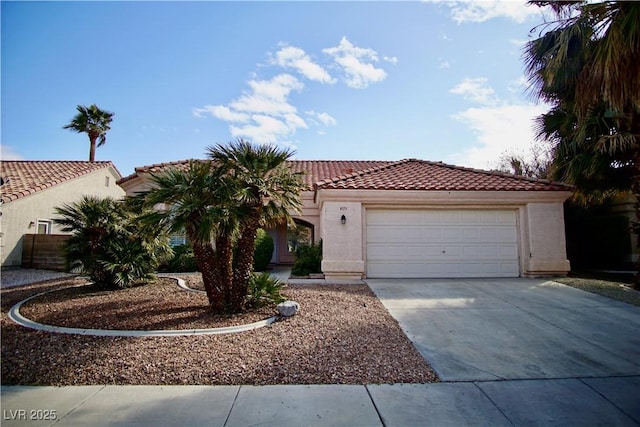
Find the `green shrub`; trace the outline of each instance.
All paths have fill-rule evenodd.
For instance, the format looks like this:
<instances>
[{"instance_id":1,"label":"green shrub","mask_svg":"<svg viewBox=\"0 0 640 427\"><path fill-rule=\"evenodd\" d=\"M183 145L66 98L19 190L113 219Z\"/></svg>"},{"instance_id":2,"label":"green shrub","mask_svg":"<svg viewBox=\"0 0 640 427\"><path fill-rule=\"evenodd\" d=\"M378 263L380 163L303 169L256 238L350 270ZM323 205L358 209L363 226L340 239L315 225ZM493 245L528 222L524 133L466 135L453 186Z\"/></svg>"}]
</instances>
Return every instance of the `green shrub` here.
<instances>
[{"instance_id":1,"label":"green shrub","mask_svg":"<svg viewBox=\"0 0 640 427\"><path fill-rule=\"evenodd\" d=\"M163 267L163 271L170 272L190 272L199 271L191 245L186 244L176 246L173 248L174 254L173 258L166 263Z\"/></svg>"},{"instance_id":2,"label":"green shrub","mask_svg":"<svg viewBox=\"0 0 640 427\"><path fill-rule=\"evenodd\" d=\"M321 240L318 244L304 245L300 245L296 250L296 259L292 269L292 274L296 276L305 276L314 273L321 273L322 249L322 244Z\"/></svg>"},{"instance_id":3,"label":"green shrub","mask_svg":"<svg viewBox=\"0 0 640 427\"><path fill-rule=\"evenodd\" d=\"M258 229L254 248L254 271L265 271L271 260L274 248L274 243L272 238L264 229Z\"/></svg>"},{"instance_id":4,"label":"green shrub","mask_svg":"<svg viewBox=\"0 0 640 427\"><path fill-rule=\"evenodd\" d=\"M106 289L124 288L151 281L158 266L172 254L165 234L154 232L144 232L139 225L139 215L143 212L134 206L111 198L100 198L92 196L84 196L81 200L55 208L58 216L53 221L60 226L63 232L71 233L71 237L65 242L64 249L67 260L72 270L88 275L95 287Z\"/></svg>"},{"instance_id":5,"label":"green shrub","mask_svg":"<svg viewBox=\"0 0 640 427\"><path fill-rule=\"evenodd\" d=\"M286 284L266 273L253 273L250 278L248 286L247 307L256 308L271 304L277 304L283 302L285 299L281 292L282 289Z\"/></svg>"}]
</instances>

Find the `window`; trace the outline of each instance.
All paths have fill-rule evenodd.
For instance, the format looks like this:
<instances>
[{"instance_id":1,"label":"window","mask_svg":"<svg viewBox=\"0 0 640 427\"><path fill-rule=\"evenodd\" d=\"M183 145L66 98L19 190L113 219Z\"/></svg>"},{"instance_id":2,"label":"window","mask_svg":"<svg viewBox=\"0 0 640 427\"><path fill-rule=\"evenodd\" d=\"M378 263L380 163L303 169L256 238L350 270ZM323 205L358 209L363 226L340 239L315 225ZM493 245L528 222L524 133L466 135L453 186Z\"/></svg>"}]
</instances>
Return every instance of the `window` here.
<instances>
[{"instance_id":1,"label":"window","mask_svg":"<svg viewBox=\"0 0 640 427\"><path fill-rule=\"evenodd\" d=\"M172 248L177 246L186 244L186 238L185 234L171 234L169 240L169 244Z\"/></svg>"},{"instance_id":2,"label":"window","mask_svg":"<svg viewBox=\"0 0 640 427\"><path fill-rule=\"evenodd\" d=\"M110 183L110 179L107 175L105 178L105 187L109 187Z\"/></svg>"},{"instance_id":3,"label":"window","mask_svg":"<svg viewBox=\"0 0 640 427\"><path fill-rule=\"evenodd\" d=\"M306 225L297 223L295 228L288 228L287 233L288 253L294 253L299 245L310 245L312 242L312 229Z\"/></svg>"},{"instance_id":4,"label":"window","mask_svg":"<svg viewBox=\"0 0 640 427\"><path fill-rule=\"evenodd\" d=\"M51 234L52 226L52 221L50 220L39 219L37 220L36 229L36 233L39 234Z\"/></svg>"}]
</instances>

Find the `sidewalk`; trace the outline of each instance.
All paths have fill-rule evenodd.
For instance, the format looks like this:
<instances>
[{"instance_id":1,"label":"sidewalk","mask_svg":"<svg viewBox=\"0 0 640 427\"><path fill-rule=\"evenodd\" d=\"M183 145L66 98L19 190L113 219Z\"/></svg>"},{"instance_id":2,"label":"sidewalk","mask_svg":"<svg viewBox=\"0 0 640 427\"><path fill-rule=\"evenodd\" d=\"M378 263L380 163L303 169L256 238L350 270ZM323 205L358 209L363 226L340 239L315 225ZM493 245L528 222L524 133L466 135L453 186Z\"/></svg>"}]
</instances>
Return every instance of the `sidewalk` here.
<instances>
[{"instance_id":1,"label":"sidewalk","mask_svg":"<svg viewBox=\"0 0 640 427\"><path fill-rule=\"evenodd\" d=\"M3 386L1 390L2 412L2 426L233 426L414 426L423 425L446 426L528 426L532 425L557 426L584 426L589 425L640 426L640 406L634 393L640 383L640 377L606 378L539 380L524 380L422 384L366 385L183 386L101 386L53 387Z\"/></svg>"}]
</instances>

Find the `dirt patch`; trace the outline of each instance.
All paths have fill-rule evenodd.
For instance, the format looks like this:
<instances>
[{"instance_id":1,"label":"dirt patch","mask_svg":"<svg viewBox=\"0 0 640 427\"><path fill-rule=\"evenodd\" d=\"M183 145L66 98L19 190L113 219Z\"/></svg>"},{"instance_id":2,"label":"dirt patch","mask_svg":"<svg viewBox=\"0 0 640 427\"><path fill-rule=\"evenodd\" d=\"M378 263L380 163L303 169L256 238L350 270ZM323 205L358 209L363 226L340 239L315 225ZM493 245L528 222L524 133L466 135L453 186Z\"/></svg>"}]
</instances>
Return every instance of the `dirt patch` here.
<instances>
[{"instance_id":1,"label":"dirt patch","mask_svg":"<svg viewBox=\"0 0 640 427\"><path fill-rule=\"evenodd\" d=\"M45 385L118 384L359 384L386 383L421 383L438 381L437 376L415 349L394 320L366 285L289 285L285 291L287 297L301 303L301 312L292 318L282 320L263 328L236 334L146 338L96 337L49 333L31 330L17 325L8 319L7 312L14 303L43 291L82 283L81 278L71 281L6 289L2 290L2 384ZM147 329L185 329L223 326L251 322L272 314L273 308L254 313L225 318L208 314L205 295L178 290L168 278L157 284L113 292L97 292L85 287L58 291L38 297L25 305L21 313L35 321L73 327Z\"/></svg>"}]
</instances>

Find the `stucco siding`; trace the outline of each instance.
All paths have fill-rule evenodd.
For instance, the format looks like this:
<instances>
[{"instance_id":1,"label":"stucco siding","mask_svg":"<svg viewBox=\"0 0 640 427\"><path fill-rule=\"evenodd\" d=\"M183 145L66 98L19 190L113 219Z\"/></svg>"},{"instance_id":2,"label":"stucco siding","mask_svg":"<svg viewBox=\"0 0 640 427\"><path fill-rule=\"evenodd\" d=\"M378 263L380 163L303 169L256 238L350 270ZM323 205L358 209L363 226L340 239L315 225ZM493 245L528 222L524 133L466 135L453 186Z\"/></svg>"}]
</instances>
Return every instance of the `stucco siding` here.
<instances>
[{"instance_id":1,"label":"stucco siding","mask_svg":"<svg viewBox=\"0 0 640 427\"><path fill-rule=\"evenodd\" d=\"M564 226L563 202L569 197L570 192L520 192L464 191L458 192L375 190L321 190L317 198L321 206L321 223L323 243L323 271L328 278L353 279L366 276L367 243L366 214L367 209L457 209L461 210L504 209L515 211L520 276L535 276L565 274L571 269L567 259ZM342 225L339 219L344 212L347 220L346 224Z\"/></svg>"},{"instance_id":2,"label":"stucco siding","mask_svg":"<svg viewBox=\"0 0 640 427\"><path fill-rule=\"evenodd\" d=\"M56 214L54 208L63 204L77 201L84 195L90 195L120 199L124 197L125 193L116 183L120 176L111 168L105 168L62 183L19 199L2 205L2 215L0 219L0 248L3 267L20 265L22 256L22 246L24 234L37 233L36 225L39 220L52 220ZM61 234L61 230L57 225L52 224L51 234ZM106 178L109 182L107 187Z\"/></svg>"},{"instance_id":3,"label":"stucco siding","mask_svg":"<svg viewBox=\"0 0 640 427\"><path fill-rule=\"evenodd\" d=\"M526 207L526 224L522 229L523 238L528 245L528 253L524 254L524 263L523 274L529 276L565 274L571 269L567 259L564 223L564 214L563 205L559 203L528 203Z\"/></svg>"}]
</instances>

